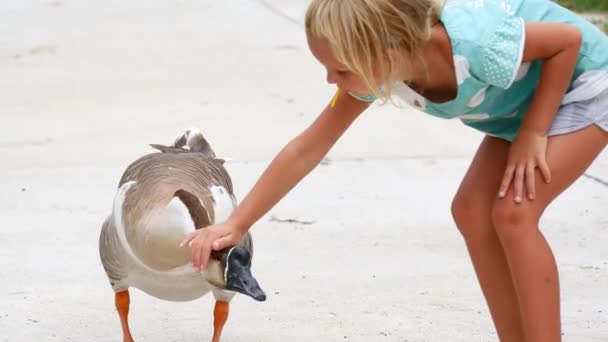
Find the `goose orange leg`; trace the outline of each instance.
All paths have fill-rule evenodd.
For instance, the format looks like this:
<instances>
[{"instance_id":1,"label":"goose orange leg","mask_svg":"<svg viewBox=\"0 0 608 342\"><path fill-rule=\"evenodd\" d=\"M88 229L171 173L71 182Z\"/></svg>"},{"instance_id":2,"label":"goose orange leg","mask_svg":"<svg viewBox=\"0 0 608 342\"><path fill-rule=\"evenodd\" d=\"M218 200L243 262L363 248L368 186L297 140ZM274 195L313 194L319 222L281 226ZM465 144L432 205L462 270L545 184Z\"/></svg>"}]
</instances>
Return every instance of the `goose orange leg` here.
<instances>
[{"instance_id":1,"label":"goose orange leg","mask_svg":"<svg viewBox=\"0 0 608 342\"><path fill-rule=\"evenodd\" d=\"M214 312L214 332L212 342L219 342L221 333L225 323L227 321L229 309L229 304L225 301L221 301L217 300L215 305Z\"/></svg>"},{"instance_id":2,"label":"goose orange leg","mask_svg":"<svg viewBox=\"0 0 608 342\"><path fill-rule=\"evenodd\" d=\"M130 296L128 290L124 290L115 294L115 305L119 315L121 322L122 329L123 333L123 342L134 342L132 337L130 331L128 323L128 317L130 302Z\"/></svg>"}]
</instances>

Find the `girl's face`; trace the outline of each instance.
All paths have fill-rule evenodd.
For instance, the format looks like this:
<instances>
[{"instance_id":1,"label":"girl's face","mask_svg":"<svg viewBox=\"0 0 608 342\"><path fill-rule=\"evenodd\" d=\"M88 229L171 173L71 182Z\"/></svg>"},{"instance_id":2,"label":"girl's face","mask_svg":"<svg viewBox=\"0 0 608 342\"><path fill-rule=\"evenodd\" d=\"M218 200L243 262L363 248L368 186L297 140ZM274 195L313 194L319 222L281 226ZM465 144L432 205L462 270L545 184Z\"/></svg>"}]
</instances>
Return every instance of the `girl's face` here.
<instances>
[{"instance_id":1,"label":"girl's face","mask_svg":"<svg viewBox=\"0 0 608 342\"><path fill-rule=\"evenodd\" d=\"M348 69L338 61L334 55L329 43L326 39L320 39L308 37L308 44L311 51L317 60L326 68L327 74L327 82L330 84L335 84L343 90L354 94L363 96L368 94L369 92L362 79L356 74Z\"/></svg>"}]
</instances>

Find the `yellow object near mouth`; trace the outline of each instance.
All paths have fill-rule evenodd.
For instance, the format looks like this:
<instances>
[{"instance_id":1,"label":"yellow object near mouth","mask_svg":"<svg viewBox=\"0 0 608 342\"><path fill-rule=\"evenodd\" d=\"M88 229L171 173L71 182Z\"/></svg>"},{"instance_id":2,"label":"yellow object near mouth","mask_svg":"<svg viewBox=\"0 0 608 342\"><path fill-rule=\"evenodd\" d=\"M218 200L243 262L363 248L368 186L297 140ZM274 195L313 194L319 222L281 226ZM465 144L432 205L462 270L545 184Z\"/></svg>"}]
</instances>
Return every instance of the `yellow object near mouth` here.
<instances>
[{"instance_id":1,"label":"yellow object near mouth","mask_svg":"<svg viewBox=\"0 0 608 342\"><path fill-rule=\"evenodd\" d=\"M339 88L338 88L331 102L331 106L332 108L335 107L336 103L340 93L341 89Z\"/></svg>"}]
</instances>

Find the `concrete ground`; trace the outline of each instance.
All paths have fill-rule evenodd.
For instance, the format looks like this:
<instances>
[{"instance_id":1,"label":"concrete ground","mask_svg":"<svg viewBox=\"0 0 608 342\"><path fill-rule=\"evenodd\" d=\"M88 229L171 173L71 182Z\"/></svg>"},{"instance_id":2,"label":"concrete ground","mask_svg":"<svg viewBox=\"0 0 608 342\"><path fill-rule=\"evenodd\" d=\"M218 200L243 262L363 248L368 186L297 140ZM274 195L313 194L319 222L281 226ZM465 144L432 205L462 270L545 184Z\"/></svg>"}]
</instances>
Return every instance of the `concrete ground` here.
<instances>
[{"instance_id":1,"label":"concrete ground","mask_svg":"<svg viewBox=\"0 0 608 342\"><path fill-rule=\"evenodd\" d=\"M203 130L217 153L234 159L228 166L241 199L276 152L292 137L307 126L329 100L334 88L325 84L323 69L308 51L301 24L306 0L158 1L120 1L22 0L1 2L0 11L0 218L0 341L121 341L121 332L112 292L98 258L97 241L102 221L109 212L118 179L129 162L150 150L148 143L170 143L185 127L196 126ZM464 245L448 213L451 199L482 135L454 121L442 121L405 108L375 106L354 125L320 166L253 228L255 245L254 272L269 298L262 304L242 296L236 297L223 335L225 341L497 341ZM582 178L548 209L541 226L555 253L561 274L564 341L608 341L608 184L608 156L606 150ZM163 302L132 289L131 324L136 341L205 341L211 336L213 303L211 296L189 303Z\"/></svg>"}]
</instances>

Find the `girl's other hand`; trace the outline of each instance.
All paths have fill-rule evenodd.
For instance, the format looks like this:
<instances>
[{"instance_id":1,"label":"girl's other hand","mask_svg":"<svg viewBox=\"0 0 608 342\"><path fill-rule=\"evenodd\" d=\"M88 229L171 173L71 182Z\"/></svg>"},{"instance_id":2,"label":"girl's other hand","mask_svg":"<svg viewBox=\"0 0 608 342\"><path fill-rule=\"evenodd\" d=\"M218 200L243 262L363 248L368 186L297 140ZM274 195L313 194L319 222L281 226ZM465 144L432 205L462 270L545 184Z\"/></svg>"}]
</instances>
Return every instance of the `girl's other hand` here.
<instances>
[{"instance_id":1,"label":"girl's other hand","mask_svg":"<svg viewBox=\"0 0 608 342\"><path fill-rule=\"evenodd\" d=\"M551 173L546 160L546 153L548 140L547 136L532 132L520 131L516 139L512 144L509 153L507 165L499 191L499 198L505 197L511 185L513 186L514 201L518 204L522 202L524 190L529 200L533 200L536 196L535 181L535 170L538 166L546 183L551 182Z\"/></svg>"}]
</instances>

